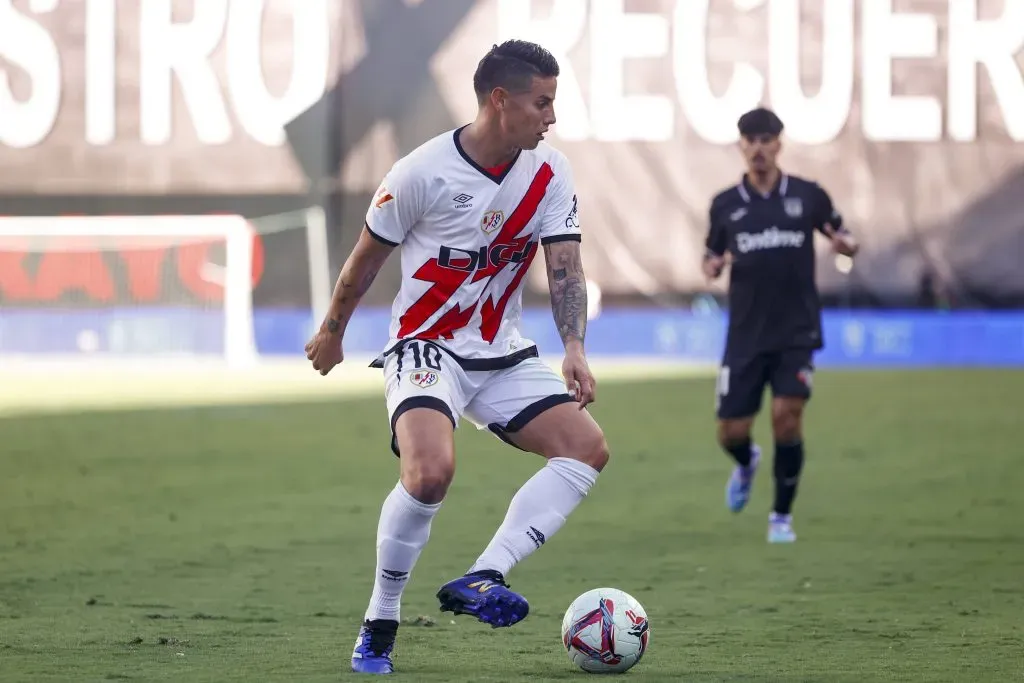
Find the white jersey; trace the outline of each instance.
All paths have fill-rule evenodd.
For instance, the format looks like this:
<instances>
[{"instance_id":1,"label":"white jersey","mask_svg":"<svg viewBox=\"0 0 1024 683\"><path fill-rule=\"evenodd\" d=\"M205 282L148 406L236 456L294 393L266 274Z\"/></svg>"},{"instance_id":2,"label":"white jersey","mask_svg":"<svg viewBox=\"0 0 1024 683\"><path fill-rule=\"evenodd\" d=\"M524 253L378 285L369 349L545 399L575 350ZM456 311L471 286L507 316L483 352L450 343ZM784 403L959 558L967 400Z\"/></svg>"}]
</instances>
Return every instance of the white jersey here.
<instances>
[{"instance_id":1,"label":"white jersey","mask_svg":"<svg viewBox=\"0 0 1024 683\"><path fill-rule=\"evenodd\" d=\"M405 339L432 340L462 360L502 359L534 347L534 343L520 335L523 282L540 245L561 240L581 240L571 168L563 154L543 142L534 150L522 150L500 175L494 175L473 162L458 143L458 129L433 138L395 163L384 179L366 214L366 226L376 239L401 249L402 285L393 303L389 342L385 354Z\"/></svg>"}]
</instances>

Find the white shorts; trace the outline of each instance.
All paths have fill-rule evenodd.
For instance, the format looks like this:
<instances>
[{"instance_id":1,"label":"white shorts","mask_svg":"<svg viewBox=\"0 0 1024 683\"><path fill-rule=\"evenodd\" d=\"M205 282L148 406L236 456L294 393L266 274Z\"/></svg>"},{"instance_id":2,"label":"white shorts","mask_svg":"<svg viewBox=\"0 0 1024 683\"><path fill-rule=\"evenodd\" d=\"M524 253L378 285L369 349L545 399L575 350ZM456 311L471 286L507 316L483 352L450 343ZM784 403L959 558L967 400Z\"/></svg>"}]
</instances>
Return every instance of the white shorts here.
<instances>
[{"instance_id":1,"label":"white shorts","mask_svg":"<svg viewBox=\"0 0 1024 683\"><path fill-rule=\"evenodd\" d=\"M479 429L487 428L505 442L514 445L508 436L551 407L576 400L568 392L563 379L537 357L535 347L495 362L458 359L441 347L430 342L411 340L402 344L384 360L386 402L392 433L392 450L399 455L394 429L399 417L407 410L420 407L436 409L449 417L456 428L463 415ZM504 365L515 363L507 367L493 368L495 364Z\"/></svg>"}]
</instances>

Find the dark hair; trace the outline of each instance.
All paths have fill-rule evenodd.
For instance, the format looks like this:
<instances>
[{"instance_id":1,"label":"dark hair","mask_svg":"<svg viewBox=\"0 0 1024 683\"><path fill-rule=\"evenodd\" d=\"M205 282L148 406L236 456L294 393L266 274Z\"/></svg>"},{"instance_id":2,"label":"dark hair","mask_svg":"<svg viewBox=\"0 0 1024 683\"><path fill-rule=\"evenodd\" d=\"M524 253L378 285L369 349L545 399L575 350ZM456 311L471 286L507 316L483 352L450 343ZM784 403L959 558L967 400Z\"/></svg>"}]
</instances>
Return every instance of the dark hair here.
<instances>
[{"instance_id":1,"label":"dark hair","mask_svg":"<svg viewBox=\"0 0 1024 683\"><path fill-rule=\"evenodd\" d=\"M520 40L509 40L499 45L494 45L488 53L480 60L473 79L473 85L479 101L483 101L495 88L500 87L514 93L528 91L532 86L533 77L537 76L545 78L558 77L560 69L557 60L550 52L536 43Z\"/></svg>"},{"instance_id":2,"label":"dark hair","mask_svg":"<svg viewBox=\"0 0 1024 683\"><path fill-rule=\"evenodd\" d=\"M737 122L737 128L742 137L751 137L761 135L779 136L784 128L783 121L771 110L761 106L742 115Z\"/></svg>"}]
</instances>

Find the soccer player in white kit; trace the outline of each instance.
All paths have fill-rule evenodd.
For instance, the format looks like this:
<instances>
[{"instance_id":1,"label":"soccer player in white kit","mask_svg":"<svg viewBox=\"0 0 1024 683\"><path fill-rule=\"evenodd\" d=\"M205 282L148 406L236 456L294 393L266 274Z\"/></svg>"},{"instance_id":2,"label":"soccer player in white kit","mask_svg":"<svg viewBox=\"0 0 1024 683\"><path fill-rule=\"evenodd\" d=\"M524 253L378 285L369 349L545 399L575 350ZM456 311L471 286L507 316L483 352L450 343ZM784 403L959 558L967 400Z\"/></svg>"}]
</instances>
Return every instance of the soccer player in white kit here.
<instances>
[{"instance_id":1,"label":"soccer player in white kit","mask_svg":"<svg viewBox=\"0 0 1024 683\"><path fill-rule=\"evenodd\" d=\"M400 480L383 503L377 534L377 564L373 590L351 660L354 672L385 674L393 672L391 655L399 622L401 596L454 475L454 429L463 417L514 446L544 456L546 465L520 488L495 536L466 574L442 586L437 594L442 611L468 614L493 627L508 627L528 616L528 601L508 588L504 575L559 530L593 485L610 456L602 431L585 407L595 399L595 381L585 357L586 289L580 254L580 230L572 172L565 156L542 141L554 118L558 62L543 47L524 41L509 41L492 48L479 63L473 80L480 107L474 122L435 137L395 163L372 200L360 238L343 267L325 321L305 348L314 368L324 375L343 359L342 338L353 311L393 249L401 250L402 284L394 303L388 344L374 364L384 370L393 450L400 460ZM561 378L541 361L534 343L520 334L522 286L529 266L541 248L544 252L554 320L565 347Z\"/></svg>"}]
</instances>

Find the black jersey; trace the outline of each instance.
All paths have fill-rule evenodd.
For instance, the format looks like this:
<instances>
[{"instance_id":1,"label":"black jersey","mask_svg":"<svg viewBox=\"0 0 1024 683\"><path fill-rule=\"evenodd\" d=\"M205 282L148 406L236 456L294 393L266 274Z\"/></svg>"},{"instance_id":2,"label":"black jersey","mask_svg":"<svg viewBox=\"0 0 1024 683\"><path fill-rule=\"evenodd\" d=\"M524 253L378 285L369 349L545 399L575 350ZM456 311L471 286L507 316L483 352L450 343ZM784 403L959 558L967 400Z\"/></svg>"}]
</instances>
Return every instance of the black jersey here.
<instances>
[{"instance_id":1,"label":"black jersey","mask_svg":"<svg viewBox=\"0 0 1024 683\"><path fill-rule=\"evenodd\" d=\"M719 193L711 202L709 230L706 245L709 254L721 256L728 251L732 258L728 300L730 315L727 343L728 354L749 355L793 348L819 349L823 346L819 299L815 277L814 230L823 230L826 223L837 231L842 229L842 220L827 192L816 183L794 176L782 175L775 189L765 196L751 186L745 176L741 183Z\"/></svg>"}]
</instances>

